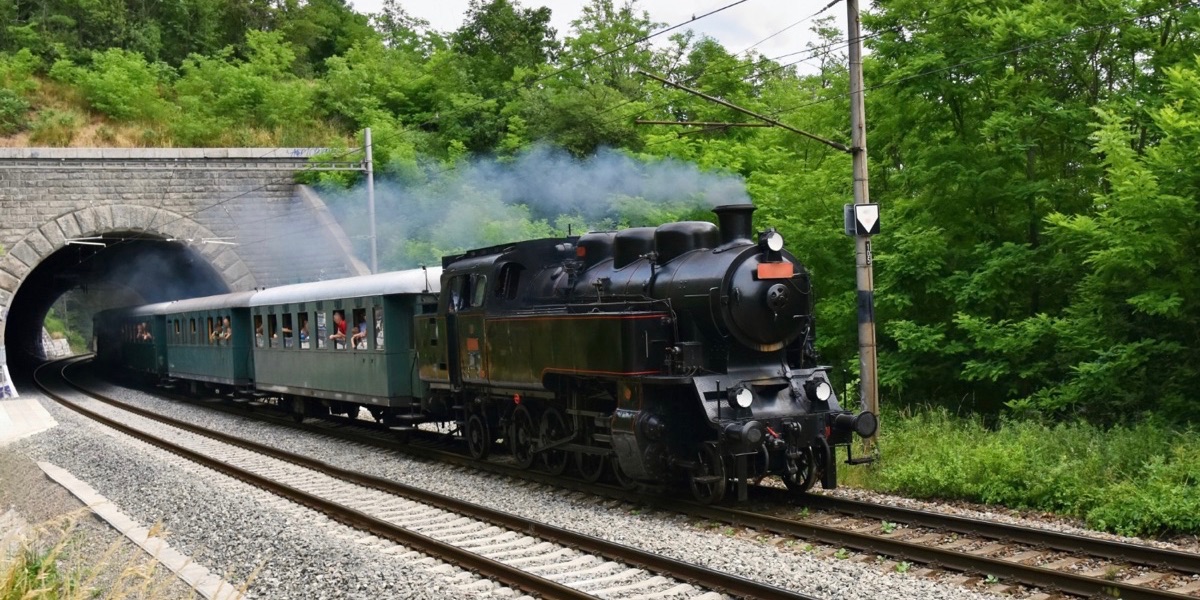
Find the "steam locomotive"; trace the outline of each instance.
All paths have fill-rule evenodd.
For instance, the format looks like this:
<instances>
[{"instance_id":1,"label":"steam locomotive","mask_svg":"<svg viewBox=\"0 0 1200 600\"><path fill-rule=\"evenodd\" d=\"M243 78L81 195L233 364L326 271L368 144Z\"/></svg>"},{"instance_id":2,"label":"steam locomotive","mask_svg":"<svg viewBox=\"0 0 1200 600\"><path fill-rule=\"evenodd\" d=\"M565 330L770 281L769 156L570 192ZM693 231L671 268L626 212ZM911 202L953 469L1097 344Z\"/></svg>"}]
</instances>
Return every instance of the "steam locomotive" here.
<instances>
[{"instance_id":1,"label":"steam locomotive","mask_svg":"<svg viewBox=\"0 0 1200 600\"><path fill-rule=\"evenodd\" d=\"M853 434L868 438L878 428L875 415L841 408L825 368L816 363L810 279L776 230L752 231L752 204L716 207L718 224L691 221L503 245L445 257L441 269L420 269L102 312L96 316L98 359L173 380L271 398L298 417L332 413L358 416L361 409L401 432L423 423L448 424L476 459L485 459L502 444L517 465L562 474L570 468L587 481L607 476L622 484L682 485L703 503L720 502L731 488L745 500L748 482L776 474L793 491L836 487L837 446L849 447Z\"/></svg>"}]
</instances>

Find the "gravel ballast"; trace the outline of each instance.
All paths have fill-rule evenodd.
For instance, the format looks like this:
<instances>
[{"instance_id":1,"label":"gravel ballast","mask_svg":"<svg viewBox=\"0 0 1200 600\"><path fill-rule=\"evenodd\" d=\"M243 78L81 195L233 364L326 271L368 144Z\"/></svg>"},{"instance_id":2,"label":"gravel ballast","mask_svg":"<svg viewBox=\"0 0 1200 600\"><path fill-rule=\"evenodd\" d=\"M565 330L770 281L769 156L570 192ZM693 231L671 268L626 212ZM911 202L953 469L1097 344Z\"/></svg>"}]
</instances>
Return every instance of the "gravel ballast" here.
<instances>
[{"instance_id":1,"label":"gravel ballast","mask_svg":"<svg viewBox=\"0 0 1200 600\"><path fill-rule=\"evenodd\" d=\"M722 527L692 523L686 517L654 511L645 512L617 503L462 468L410 458L401 454L245 419L112 386L106 390L113 397L201 425L248 438L339 465L505 511L536 518L544 522L735 574L823 598L877 600L895 598L923 598L953 600L998 597L936 580L888 570L881 566L819 555L820 548L752 535Z\"/></svg>"},{"instance_id":2,"label":"gravel ballast","mask_svg":"<svg viewBox=\"0 0 1200 600\"><path fill-rule=\"evenodd\" d=\"M44 397L42 402L61 425L6 447L4 451L54 463L89 484L143 525L160 524L166 531L162 535L179 551L238 586L250 582L247 598L459 598L512 596L511 590L496 587L463 571L341 525L304 508L96 424ZM22 390L22 394L37 395L33 390Z\"/></svg>"}]
</instances>

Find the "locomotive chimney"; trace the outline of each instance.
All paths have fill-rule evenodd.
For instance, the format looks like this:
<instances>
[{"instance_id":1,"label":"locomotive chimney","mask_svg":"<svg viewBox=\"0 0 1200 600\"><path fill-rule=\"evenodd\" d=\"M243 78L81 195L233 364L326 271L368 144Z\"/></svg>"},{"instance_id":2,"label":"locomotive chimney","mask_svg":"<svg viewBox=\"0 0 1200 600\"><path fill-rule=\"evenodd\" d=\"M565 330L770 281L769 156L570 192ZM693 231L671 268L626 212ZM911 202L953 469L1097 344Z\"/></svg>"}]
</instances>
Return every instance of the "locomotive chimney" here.
<instances>
[{"instance_id":1,"label":"locomotive chimney","mask_svg":"<svg viewBox=\"0 0 1200 600\"><path fill-rule=\"evenodd\" d=\"M756 208L753 204L735 204L715 207L713 211L718 217L722 245L738 241L752 241L752 214Z\"/></svg>"}]
</instances>

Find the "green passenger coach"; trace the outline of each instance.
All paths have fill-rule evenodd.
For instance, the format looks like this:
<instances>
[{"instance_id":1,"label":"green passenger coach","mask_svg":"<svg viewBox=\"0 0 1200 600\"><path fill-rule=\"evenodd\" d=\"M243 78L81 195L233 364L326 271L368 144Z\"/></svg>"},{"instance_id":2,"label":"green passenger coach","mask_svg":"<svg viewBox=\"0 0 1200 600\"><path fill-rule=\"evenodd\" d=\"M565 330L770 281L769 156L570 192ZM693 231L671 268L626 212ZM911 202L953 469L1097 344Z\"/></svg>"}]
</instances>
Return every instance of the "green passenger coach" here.
<instances>
[{"instance_id":1,"label":"green passenger coach","mask_svg":"<svg viewBox=\"0 0 1200 600\"><path fill-rule=\"evenodd\" d=\"M306 284L289 285L265 290L252 295L250 312L257 389L292 396L320 398L332 413L357 417L360 407L366 407L377 418L415 405L424 394L424 388L416 374L416 353L412 328L414 316L435 311L442 269L421 269ZM312 411L311 403L295 402L296 412Z\"/></svg>"},{"instance_id":2,"label":"green passenger coach","mask_svg":"<svg viewBox=\"0 0 1200 600\"><path fill-rule=\"evenodd\" d=\"M165 311L166 337L169 353L168 372L169 376L190 381L243 388L253 384L253 371L250 352L251 338L249 301L254 292L243 292L184 300L167 303Z\"/></svg>"},{"instance_id":3,"label":"green passenger coach","mask_svg":"<svg viewBox=\"0 0 1200 600\"><path fill-rule=\"evenodd\" d=\"M118 364L133 371L160 376L166 375L167 369L166 327L162 312L167 303L163 303L130 308L110 309L97 314L96 322L102 325L95 330L97 352L104 360Z\"/></svg>"}]
</instances>

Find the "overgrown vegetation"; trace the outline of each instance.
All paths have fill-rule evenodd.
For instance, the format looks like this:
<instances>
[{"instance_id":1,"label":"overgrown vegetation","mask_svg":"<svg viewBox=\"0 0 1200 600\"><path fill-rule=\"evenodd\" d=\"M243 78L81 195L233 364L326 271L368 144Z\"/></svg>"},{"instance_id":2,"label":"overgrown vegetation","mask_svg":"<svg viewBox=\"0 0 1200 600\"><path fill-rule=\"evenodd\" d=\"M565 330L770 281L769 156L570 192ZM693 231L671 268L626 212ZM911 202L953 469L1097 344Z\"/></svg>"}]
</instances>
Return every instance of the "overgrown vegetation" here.
<instances>
[{"instance_id":1,"label":"overgrown vegetation","mask_svg":"<svg viewBox=\"0 0 1200 600\"><path fill-rule=\"evenodd\" d=\"M43 326L52 337L58 339L67 339L71 349L74 353L79 354L83 353L87 351L87 341L82 333L79 333L78 322L73 327L69 327L62 317L59 316L55 309L51 309L44 321ZM74 319L79 319L79 315L73 315Z\"/></svg>"},{"instance_id":2,"label":"overgrown vegetation","mask_svg":"<svg viewBox=\"0 0 1200 600\"><path fill-rule=\"evenodd\" d=\"M1107 429L1076 421L1049 425L1028 420L1006 419L989 428L980 417L958 417L941 408L887 413L880 442L883 461L870 471L844 469L848 483L920 498L954 499L1057 513L1083 519L1090 527L1127 535L1152 535L1200 532L1200 433L1194 430L1176 431L1171 425L1150 421Z\"/></svg>"},{"instance_id":3,"label":"overgrown vegetation","mask_svg":"<svg viewBox=\"0 0 1200 600\"><path fill-rule=\"evenodd\" d=\"M473 0L460 29L436 32L389 0L376 15L357 14L342 0L193 0L165 3L0 0L0 127L14 144L309 146L353 149L359 129L371 126L381 189L432 190L418 205L469 216L408 226L406 218L385 222L379 231L381 266L402 269L461 248L465 221L488 242L580 230L580 226L654 222L699 214L630 197L601 217L501 197L486 185L459 186L455 174L486 159L504 165L543 145L583 161L611 151L649 163L670 157L743 178L761 224L777 226L814 276L819 350L847 384L857 379L853 244L841 232L841 205L851 200L848 156L780 129L679 130L634 125L635 119L739 121L743 116L645 80L636 70L656 72L828 138L846 141L848 108L844 45L830 17L812 21L820 40L788 56L768 57L683 31L655 46L642 39L659 28L637 4L592 0L565 32L551 29L548 9L507 0ZM1044 434L1044 449L1102 440L1109 426L1115 445L1132 431L1171 436L1197 422L1195 390L1200 388L1200 229L1200 162L1200 7L1171 0L994 0L880 0L864 15L872 199L883 206L883 234L874 239L883 400L891 406L937 405L1007 420L999 432L964 428L986 445L1026 431ZM1190 525L1148 515L1146 526L1110 516L1120 507L1080 492L1056 501L1038 469L1024 469L1029 485L994 489L955 488L954 477L932 479L944 493L1063 510L1106 526L1142 531ZM1173 466L1176 460L1147 445L1123 455L1126 481L1192 481L1149 468L1156 456ZM365 249L359 196L326 193L361 251ZM355 176L340 173L311 180L332 189L355 188ZM1075 477L1067 462L1047 459L1040 472ZM906 425L888 418L885 432L901 436ZM913 493L937 494L932 482Z\"/></svg>"}]
</instances>

